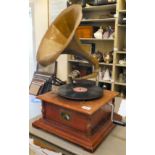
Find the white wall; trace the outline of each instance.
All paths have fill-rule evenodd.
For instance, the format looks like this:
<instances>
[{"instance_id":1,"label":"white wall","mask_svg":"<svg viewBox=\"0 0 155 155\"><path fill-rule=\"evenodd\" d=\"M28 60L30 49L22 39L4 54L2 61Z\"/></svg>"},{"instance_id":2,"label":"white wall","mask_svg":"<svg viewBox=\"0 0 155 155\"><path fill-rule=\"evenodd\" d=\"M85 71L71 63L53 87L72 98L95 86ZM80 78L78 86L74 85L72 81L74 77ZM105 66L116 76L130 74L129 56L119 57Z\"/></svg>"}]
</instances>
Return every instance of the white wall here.
<instances>
[{"instance_id":1,"label":"white wall","mask_svg":"<svg viewBox=\"0 0 155 155\"><path fill-rule=\"evenodd\" d=\"M34 6L30 5L29 12L29 21L28 26L29 24L29 34L30 32L29 38L30 36L29 41L29 47L30 45L29 50L29 85L31 83L34 71L35 71L35 67L36 65L34 60L35 60L34 50L33 39L33 24L31 23L33 23L32 19L32 15L33 7Z\"/></svg>"},{"instance_id":2,"label":"white wall","mask_svg":"<svg viewBox=\"0 0 155 155\"><path fill-rule=\"evenodd\" d=\"M32 31L33 31L33 37L31 41L31 39L30 37L31 42L32 42L33 39L33 47L30 47L29 60L29 82L31 81L35 70L36 70L36 54L41 40L44 34L48 28L48 0L30 0L30 5L32 17L32 22L30 26L31 31Z\"/></svg>"},{"instance_id":3,"label":"white wall","mask_svg":"<svg viewBox=\"0 0 155 155\"><path fill-rule=\"evenodd\" d=\"M32 15L33 21L33 29L34 41L33 39L34 50L32 54L31 52L29 59L30 69L29 74L31 79L34 72L36 69L36 53L38 49L40 42L43 36L47 30L48 28L48 0L30 0L30 6L31 6L33 11ZM41 102L36 99L32 96L30 96L29 103L29 117L30 119L40 114L41 114Z\"/></svg>"},{"instance_id":4,"label":"white wall","mask_svg":"<svg viewBox=\"0 0 155 155\"><path fill-rule=\"evenodd\" d=\"M66 8L66 0L30 0L31 5L32 3L34 14L34 24L33 22L34 28L34 45L35 56L33 57L36 57L36 53L37 51L41 40L46 31L47 31L48 27L61 11L65 8ZM58 77L63 80L67 80L67 55L62 55L58 58L57 75Z\"/></svg>"},{"instance_id":5,"label":"white wall","mask_svg":"<svg viewBox=\"0 0 155 155\"><path fill-rule=\"evenodd\" d=\"M34 4L34 22L35 38L35 48L36 52L37 52L40 42L43 36L47 30L48 28L48 0L33 0Z\"/></svg>"}]
</instances>

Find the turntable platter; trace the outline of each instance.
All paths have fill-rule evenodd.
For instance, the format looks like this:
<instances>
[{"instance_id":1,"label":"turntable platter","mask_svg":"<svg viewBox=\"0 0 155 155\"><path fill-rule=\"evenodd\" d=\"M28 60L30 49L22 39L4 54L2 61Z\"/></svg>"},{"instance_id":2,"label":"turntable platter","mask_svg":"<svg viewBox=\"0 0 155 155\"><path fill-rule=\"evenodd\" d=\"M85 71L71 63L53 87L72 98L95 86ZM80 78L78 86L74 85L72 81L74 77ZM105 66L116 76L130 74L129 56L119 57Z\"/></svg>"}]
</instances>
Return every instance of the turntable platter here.
<instances>
[{"instance_id":1,"label":"turntable platter","mask_svg":"<svg viewBox=\"0 0 155 155\"><path fill-rule=\"evenodd\" d=\"M60 86L59 89L58 94L63 97L74 100L91 100L96 99L102 97L103 93L103 89L97 86L88 85L86 82L86 84L84 83L79 83L77 84L68 84Z\"/></svg>"}]
</instances>

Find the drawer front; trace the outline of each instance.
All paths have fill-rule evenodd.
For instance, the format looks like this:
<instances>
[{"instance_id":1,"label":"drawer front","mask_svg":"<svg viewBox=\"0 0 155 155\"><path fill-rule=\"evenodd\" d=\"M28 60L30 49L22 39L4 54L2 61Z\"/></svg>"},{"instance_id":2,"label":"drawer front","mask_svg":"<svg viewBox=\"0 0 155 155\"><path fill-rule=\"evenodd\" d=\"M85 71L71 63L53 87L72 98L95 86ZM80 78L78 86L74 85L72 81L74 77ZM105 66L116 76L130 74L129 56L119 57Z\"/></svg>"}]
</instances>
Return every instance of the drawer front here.
<instances>
[{"instance_id":1,"label":"drawer front","mask_svg":"<svg viewBox=\"0 0 155 155\"><path fill-rule=\"evenodd\" d=\"M44 103L43 106L44 115L44 119L55 121L67 126L77 129L83 132L87 132L89 130L90 126L90 122L89 118L84 115L80 113L69 110L61 107L46 103Z\"/></svg>"}]
</instances>

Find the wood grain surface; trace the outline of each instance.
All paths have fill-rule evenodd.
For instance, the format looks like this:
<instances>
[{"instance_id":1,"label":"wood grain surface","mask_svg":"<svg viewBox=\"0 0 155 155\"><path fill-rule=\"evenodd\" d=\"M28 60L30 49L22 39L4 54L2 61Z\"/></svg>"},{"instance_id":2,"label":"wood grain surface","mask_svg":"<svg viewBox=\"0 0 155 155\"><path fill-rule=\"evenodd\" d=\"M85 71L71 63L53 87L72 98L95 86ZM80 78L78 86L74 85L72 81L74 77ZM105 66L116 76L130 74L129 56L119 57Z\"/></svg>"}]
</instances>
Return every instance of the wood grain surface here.
<instances>
[{"instance_id":1,"label":"wood grain surface","mask_svg":"<svg viewBox=\"0 0 155 155\"><path fill-rule=\"evenodd\" d=\"M118 93L113 91L104 90L103 95L101 98L89 101L75 101L67 99L64 98L57 95L57 93L51 91L51 92L46 93L42 95L37 96L37 98L43 100L41 101L48 102L49 104L53 104L72 110L77 111L81 113L87 114L88 115L92 115L94 113L100 108L104 105L110 103L108 102L112 101L112 99L118 95ZM90 107L90 110L87 110L82 108L83 106L88 107Z\"/></svg>"},{"instance_id":2,"label":"wood grain surface","mask_svg":"<svg viewBox=\"0 0 155 155\"><path fill-rule=\"evenodd\" d=\"M58 123L53 123L52 126L50 121L50 123L41 118L41 119L38 120L34 122L33 123L32 125L37 128L41 129L52 134L54 134L64 139L69 141L82 147L90 152L94 152L99 145L106 137L115 126L111 121L110 119L102 124L100 126L96 132L91 136L87 136L70 129L71 128L69 128ZM114 116L118 118L116 119L120 119L122 118L118 115L116 115Z\"/></svg>"}]
</instances>

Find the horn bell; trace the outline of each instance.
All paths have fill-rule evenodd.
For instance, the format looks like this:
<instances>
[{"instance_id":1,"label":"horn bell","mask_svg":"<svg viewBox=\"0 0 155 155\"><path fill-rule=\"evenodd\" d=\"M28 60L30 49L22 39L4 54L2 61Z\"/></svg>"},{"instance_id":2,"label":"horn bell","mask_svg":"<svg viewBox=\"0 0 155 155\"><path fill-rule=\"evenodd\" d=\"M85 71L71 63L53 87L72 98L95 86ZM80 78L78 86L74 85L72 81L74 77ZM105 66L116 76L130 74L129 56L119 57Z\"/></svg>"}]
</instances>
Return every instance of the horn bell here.
<instances>
[{"instance_id":1,"label":"horn bell","mask_svg":"<svg viewBox=\"0 0 155 155\"><path fill-rule=\"evenodd\" d=\"M63 11L62 11L52 24L50 26L43 38L38 49L37 55L37 59L38 63L44 66L46 66L52 63L58 58L60 54L71 54L80 56L87 60L93 65L94 65L94 69L93 73L80 78L78 78L75 80L86 79L93 77L97 77L99 69L99 61L88 52L83 49L80 43L80 40L76 37L75 32L79 25L81 21L82 17L82 9L81 5L72 5Z\"/></svg>"},{"instance_id":2,"label":"horn bell","mask_svg":"<svg viewBox=\"0 0 155 155\"><path fill-rule=\"evenodd\" d=\"M55 20L50 26L46 33L41 41L37 54L37 60L41 65L46 66L50 64L55 61L58 57L64 50L68 45L72 39L76 30L79 25L82 18L82 7L79 5L72 5L60 13L58 17Z\"/></svg>"}]
</instances>

